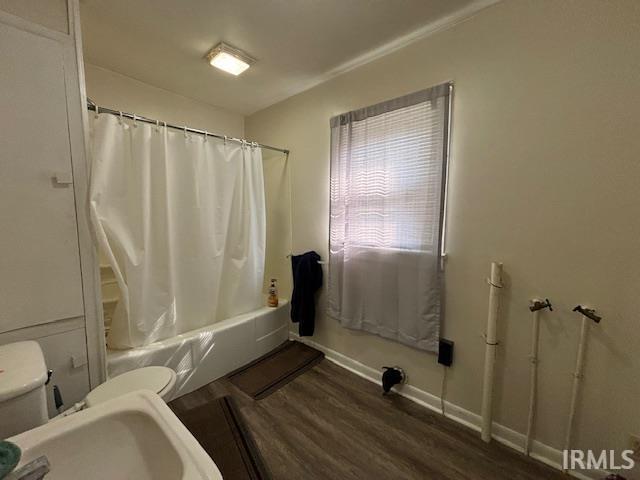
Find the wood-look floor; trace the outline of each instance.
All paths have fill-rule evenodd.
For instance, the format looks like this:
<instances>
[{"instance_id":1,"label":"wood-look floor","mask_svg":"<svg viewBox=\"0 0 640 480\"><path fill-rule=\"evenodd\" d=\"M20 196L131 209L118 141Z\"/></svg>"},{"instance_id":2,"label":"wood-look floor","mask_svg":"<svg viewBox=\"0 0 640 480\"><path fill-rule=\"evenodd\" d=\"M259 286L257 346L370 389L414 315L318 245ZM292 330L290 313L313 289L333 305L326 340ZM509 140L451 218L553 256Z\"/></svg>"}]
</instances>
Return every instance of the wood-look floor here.
<instances>
[{"instance_id":1,"label":"wood-look floor","mask_svg":"<svg viewBox=\"0 0 640 480\"><path fill-rule=\"evenodd\" d=\"M482 442L476 433L397 395L383 396L379 387L325 360L264 400L254 401L223 378L170 403L175 411L189 409L226 394L231 394L235 399L272 475L274 480L316 479L347 480L355 479L380 480L418 479L495 480L567 479L563 474L494 442L488 445Z\"/></svg>"}]
</instances>

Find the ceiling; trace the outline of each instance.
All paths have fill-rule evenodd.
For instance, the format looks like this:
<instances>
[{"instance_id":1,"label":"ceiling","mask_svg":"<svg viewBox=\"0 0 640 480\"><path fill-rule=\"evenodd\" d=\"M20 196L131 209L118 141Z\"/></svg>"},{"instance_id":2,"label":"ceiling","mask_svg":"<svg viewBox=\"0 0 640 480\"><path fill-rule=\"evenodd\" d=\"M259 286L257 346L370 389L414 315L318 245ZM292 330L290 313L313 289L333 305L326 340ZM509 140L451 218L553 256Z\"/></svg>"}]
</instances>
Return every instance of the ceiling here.
<instances>
[{"instance_id":1,"label":"ceiling","mask_svg":"<svg viewBox=\"0 0 640 480\"><path fill-rule=\"evenodd\" d=\"M80 0L85 61L185 96L235 112L247 115L309 88L355 66L423 36L438 25L470 15L495 0L135 0ZM208 65L204 57L209 50L221 40L241 50L258 60L251 68L237 78Z\"/></svg>"}]
</instances>

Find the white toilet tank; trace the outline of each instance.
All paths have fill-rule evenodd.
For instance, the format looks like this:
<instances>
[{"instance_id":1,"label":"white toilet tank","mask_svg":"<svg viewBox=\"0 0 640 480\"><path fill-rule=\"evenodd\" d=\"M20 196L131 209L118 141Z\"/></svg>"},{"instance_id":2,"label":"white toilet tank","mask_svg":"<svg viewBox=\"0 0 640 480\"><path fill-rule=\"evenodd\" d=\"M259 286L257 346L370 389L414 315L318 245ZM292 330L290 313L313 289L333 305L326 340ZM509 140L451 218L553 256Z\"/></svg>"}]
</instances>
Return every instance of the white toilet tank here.
<instances>
[{"instance_id":1,"label":"white toilet tank","mask_svg":"<svg viewBox=\"0 0 640 480\"><path fill-rule=\"evenodd\" d=\"M0 439L7 438L46 423L48 419L46 392L47 371L42 351L40 345L34 341L25 341L0 346Z\"/></svg>"}]
</instances>

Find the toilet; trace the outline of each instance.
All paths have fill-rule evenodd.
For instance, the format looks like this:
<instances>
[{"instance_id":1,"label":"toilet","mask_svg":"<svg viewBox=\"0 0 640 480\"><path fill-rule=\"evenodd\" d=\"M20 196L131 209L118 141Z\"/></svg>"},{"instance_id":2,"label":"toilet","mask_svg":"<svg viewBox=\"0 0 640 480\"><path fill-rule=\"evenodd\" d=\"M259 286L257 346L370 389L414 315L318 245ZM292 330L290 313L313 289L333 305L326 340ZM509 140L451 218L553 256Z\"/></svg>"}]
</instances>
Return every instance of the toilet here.
<instances>
[{"instance_id":1,"label":"toilet","mask_svg":"<svg viewBox=\"0 0 640 480\"><path fill-rule=\"evenodd\" d=\"M149 366L133 370L122 374L110 379L97 387L86 396L84 401L87 408L91 407L95 405L123 395L130 392L141 389L150 390L157 394L166 402L170 401L175 388L176 378L176 374L171 368L160 366Z\"/></svg>"},{"instance_id":2,"label":"toilet","mask_svg":"<svg viewBox=\"0 0 640 480\"><path fill-rule=\"evenodd\" d=\"M36 341L23 341L0 346L0 439L9 437L44 424L48 421L46 384L48 383L48 372L41 347ZM175 390L176 374L172 369L161 366L148 366L127 372L108 380L91 391L82 402L73 407L70 411L91 407L133 391L142 389L154 391L166 402L170 401Z\"/></svg>"}]
</instances>

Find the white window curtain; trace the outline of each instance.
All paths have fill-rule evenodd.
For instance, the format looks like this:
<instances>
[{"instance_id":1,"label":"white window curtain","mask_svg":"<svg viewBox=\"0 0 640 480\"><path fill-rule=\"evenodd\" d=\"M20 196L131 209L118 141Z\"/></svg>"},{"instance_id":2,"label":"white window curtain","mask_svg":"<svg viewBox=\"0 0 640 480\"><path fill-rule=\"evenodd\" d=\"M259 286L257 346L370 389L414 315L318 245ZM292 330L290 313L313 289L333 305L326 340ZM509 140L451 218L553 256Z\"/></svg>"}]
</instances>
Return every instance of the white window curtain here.
<instances>
[{"instance_id":1,"label":"white window curtain","mask_svg":"<svg viewBox=\"0 0 640 480\"><path fill-rule=\"evenodd\" d=\"M367 331L427 351L437 351L441 313L441 258L449 116L450 83L438 86L376 105L331 118L330 248L328 294L328 312L345 327Z\"/></svg>"},{"instance_id":2,"label":"white window curtain","mask_svg":"<svg viewBox=\"0 0 640 480\"><path fill-rule=\"evenodd\" d=\"M263 303L262 293L265 249L265 201L261 149L139 122L121 121L111 114L102 114L91 120L92 164L90 198L92 221L98 241L115 274L121 295L108 336L108 347L122 349L140 346L164 339L259 308Z\"/></svg>"}]
</instances>

